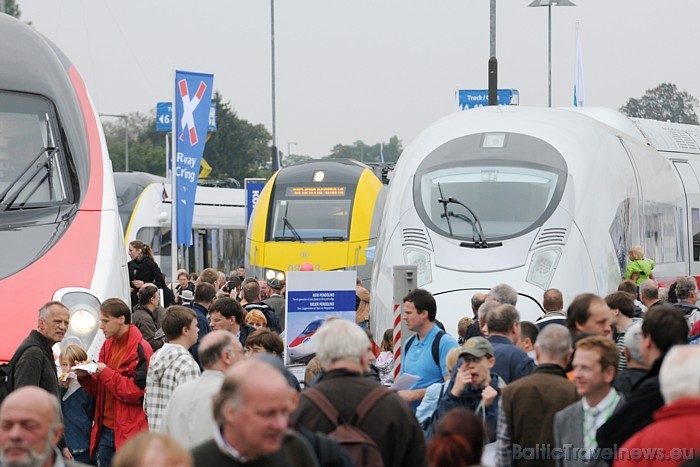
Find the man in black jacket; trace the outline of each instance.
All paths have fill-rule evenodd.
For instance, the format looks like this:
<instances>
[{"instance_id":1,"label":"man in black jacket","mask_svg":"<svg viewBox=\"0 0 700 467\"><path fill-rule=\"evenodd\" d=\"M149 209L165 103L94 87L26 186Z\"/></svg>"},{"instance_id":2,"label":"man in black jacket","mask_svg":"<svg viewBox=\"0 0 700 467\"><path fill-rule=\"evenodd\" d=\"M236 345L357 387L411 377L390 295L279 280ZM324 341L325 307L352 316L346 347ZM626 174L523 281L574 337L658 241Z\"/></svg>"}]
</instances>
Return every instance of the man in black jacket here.
<instances>
[{"instance_id":1,"label":"man in black jacket","mask_svg":"<svg viewBox=\"0 0 700 467\"><path fill-rule=\"evenodd\" d=\"M14 362L13 377L14 389L24 386L38 386L60 398L56 366L51 346L62 341L70 323L70 312L61 302L48 302L40 309L37 329L31 331L29 335L20 346L13 357Z\"/></svg>"},{"instance_id":2,"label":"man in black jacket","mask_svg":"<svg viewBox=\"0 0 700 467\"><path fill-rule=\"evenodd\" d=\"M642 326L642 341L641 352L646 364L651 366L649 372L634 386L628 400L598 429L596 439L599 448L603 449L621 445L630 437L648 425L653 422L653 413L664 405L664 400L660 392L659 377L659 371L664 358L669 349L675 345L682 345L686 343L689 330L687 322L682 312L673 306L663 305L648 310L645 314Z\"/></svg>"}]
</instances>

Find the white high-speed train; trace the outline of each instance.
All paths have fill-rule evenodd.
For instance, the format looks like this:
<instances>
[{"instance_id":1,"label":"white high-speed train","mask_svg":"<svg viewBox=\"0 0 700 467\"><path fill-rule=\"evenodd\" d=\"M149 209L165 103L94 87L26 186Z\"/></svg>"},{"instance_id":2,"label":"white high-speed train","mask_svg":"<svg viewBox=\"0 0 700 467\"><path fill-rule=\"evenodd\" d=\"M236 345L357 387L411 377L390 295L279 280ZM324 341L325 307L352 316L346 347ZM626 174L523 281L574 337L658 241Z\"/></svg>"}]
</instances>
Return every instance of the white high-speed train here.
<instances>
[{"instance_id":1,"label":"white high-speed train","mask_svg":"<svg viewBox=\"0 0 700 467\"><path fill-rule=\"evenodd\" d=\"M408 146L397 163L385 205L372 276L371 319L374 336L393 326L392 301L393 265L412 264L418 267L417 285L434 293L438 307L437 316L454 335L460 318L471 315L470 299L476 292L485 292L498 283L506 283L516 288L521 319L533 321L542 314L542 293L549 288L560 288L567 304L580 292L603 294L616 290L626 266L628 249L641 243L647 256L656 260L655 277L666 284L683 275L700 275L700 127L629 118L609 109L557 109L498 106L451 114L426 129Z\"/></svg>"}]
</instances>

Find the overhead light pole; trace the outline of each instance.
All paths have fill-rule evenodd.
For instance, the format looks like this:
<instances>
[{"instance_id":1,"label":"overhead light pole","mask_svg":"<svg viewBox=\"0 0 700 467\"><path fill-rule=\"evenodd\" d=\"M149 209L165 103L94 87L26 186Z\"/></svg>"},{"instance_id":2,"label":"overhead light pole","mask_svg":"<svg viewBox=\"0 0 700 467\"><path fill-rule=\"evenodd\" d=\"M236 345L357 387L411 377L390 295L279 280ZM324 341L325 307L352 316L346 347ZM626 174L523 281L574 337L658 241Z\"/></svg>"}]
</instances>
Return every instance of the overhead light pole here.
<instances>
[{"instance_id":1,"label":"overhead light pole","mask_svg":"<svg viewBox=\"0 0 700 467\"><path fill-rule=\"evenodd\" d=\"M128 128L128 116L123 114L108 114L100 113L99 116L104 117L109 117L120 118L124 119L125 125L125 172L129 172L129 153L128 149L129 145Z\"/></svg>"},{"instance_id":2,"label":"overhead light pole","mask_svg":"<svg viewBox=\"0 0 700 467\"><path fill-rule=\"evenodd\" d=\"M291 155L291 146L294 145L298 145L298 143L296 142L291 141L287 143L288 148L287 157L290 157Z\"/></svg>"},{"instance_id":3,"label":"overhead light pole","mask_svg":"<svg viewBox=\"0 0 700 467\"><path fill-rule=\"evenodd\" d=\"M490 0L490 57L488 63L488 106L494 106L498 104L497 97L497 91L498 87L497 80L497 70L496 47L496 0Z\"/></svg>"},{"instance_id":4,"label":"overhead light pole","mask_svg":"<svg viewBox=\"0 0 700 467\"><path fill-rule=\"evenodd\" d=\"M575 4L569 0L535 0L527 6L530 7L542 7L546 6L548 9L548 107L552 107L552 64L551 66L552 58L552 5L559 6L575 6Z\"/></svg>"}]
</instances>

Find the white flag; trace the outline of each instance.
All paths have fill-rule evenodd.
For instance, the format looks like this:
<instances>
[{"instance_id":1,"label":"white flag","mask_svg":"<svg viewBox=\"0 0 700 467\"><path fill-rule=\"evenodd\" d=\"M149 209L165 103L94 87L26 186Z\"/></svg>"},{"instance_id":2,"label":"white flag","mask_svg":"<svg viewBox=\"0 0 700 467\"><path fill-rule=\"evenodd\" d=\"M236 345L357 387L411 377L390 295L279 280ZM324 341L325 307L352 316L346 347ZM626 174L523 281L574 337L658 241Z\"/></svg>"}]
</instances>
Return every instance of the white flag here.
<instances>
[{"instance_id":1,"label":"white flag","mask_svg":"<svg viewBox=\"0 0 700 467\"><path fill-rule=\"evenodd\" d=\"M585 92L583 74L583 70L582 51L579 27L577 22L576 39L576 49L575 72L574 95L574 106L583 108L585 99Z\"/></svg>"}]
</instances>

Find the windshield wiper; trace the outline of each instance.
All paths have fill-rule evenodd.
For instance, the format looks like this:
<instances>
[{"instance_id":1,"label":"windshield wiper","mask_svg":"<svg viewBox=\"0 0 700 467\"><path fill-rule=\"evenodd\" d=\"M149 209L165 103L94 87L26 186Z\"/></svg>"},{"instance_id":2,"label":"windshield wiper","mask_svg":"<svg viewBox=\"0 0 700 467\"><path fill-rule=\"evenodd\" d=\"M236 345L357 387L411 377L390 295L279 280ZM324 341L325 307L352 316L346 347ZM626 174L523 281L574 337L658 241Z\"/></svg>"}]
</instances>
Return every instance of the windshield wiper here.
<instances>
[{"instance_id":1,"label":"windshield wiper","mask_svg":"<svg viewBox=\"0 0 700 467\"><path fill-rule=\"evenodd\" d=\"M295 240L301 242L299 243L304 243L303 240L297 231L290 222L287 217L289 207L289 203L287 203L285 208L285 212L282 218L283 222L283 228L281 237L274 238L284 241L290 241ZM287 227L292 233L293 239L285 235Z\"/></svg>"},{"instance_id":2,"label":"windshield wiper","mask_svg":"<svg viewBox=\"0 0 700 467\"><path fill-rule=\"evenodd\" d=\"M449 234L452 238L453 234L451 224L447 209L447 204L449 204L449 201L445 200L442 191L440 183L439 182L437 183L440 195L440 199L437 199L439 203L443 204L444 214L440 217L444 217L446 220L449 232Z\"/></svg>"},{"instance_id":3,"label":"windshield wiper","mask_svg":"<svg viewBox=\"0 0 700 467\"><path fill-rule=\"evenodd\" d=\"M342 236L323 236L322 239L324 242L327 241L344 241L346 237Z\"/></svg>"},{"instance_id":4,"label":"windshield wiper","mask_svg":"<svg viewBox=\"0 0 700 467\"><path fill-rule=\"evenodd\" d=\"M52 164L53 156L60 150L56 147L45 147L39 153L25 168L8 186L0 195L0 212L6 211L9 207L13 205L16 200L34 178L42 169L46 169L48 173L48 178L51 179ZM14 187L26 174L30 174L10 198L6 199ZM46 178L45 176L42 183Z\"/></svg>"},{"instance_id":5,"label":"windshield wiper","mask_svg":"<svg viewBox=\"0 0 700 467\"><path fill-rule=\"evenodd\" d=\"M482 226L480 221L472 209L470 209L467 205L452 197L444 198L441 192L441 199L437 200L444 205L445 217L449 222L449 217L456 217L462 219L466 220L466 216L452 214L452 216L447 212L447 204L453 203L463 207L470 213L473 218L473 222L470 222L473 230L473 242L461 242L459 246L471 248L487 248L491 247L502 246L502 242L495 242L489 243L485 240Z\"/></svg>"}]
</instances>

